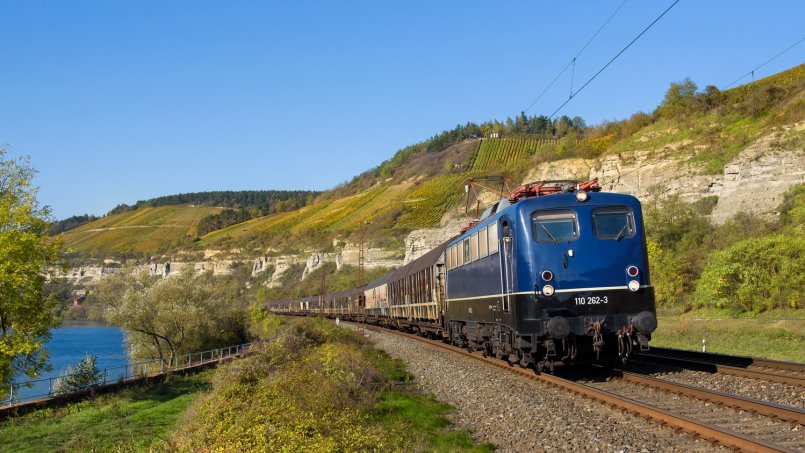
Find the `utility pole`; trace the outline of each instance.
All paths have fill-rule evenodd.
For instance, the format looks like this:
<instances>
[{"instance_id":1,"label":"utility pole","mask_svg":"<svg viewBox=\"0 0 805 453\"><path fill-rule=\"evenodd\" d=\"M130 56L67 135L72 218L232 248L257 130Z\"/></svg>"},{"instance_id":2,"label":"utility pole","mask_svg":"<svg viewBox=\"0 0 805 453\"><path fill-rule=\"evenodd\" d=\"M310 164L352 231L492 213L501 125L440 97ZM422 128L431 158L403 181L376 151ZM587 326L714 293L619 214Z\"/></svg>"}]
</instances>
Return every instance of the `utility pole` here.
<instances>
[{"instance_id":1,"label":"utility pole","mask_svg":"<svg viewBox=\"0 0 805 453\"><path fill-rule=\"evenodd\" d=\"M320 289L320 312L323 317L324 314L325 304L326 282L326 273L322 262L321 270ZM323 257L323 252L320 252L321 260Z\"/></svg>"},{"instance_id":2,"label":"utility pole","mask_svg":"<svg viewBox=\"0 0 805 453\"><path fill-rule=\"evenodd\" d=\"M362 286L365 282L364 281L365 252L365 233L366 221L362 221L359 238L359 245L358 268L358 286Z\"/></svg>"}]
</instances>

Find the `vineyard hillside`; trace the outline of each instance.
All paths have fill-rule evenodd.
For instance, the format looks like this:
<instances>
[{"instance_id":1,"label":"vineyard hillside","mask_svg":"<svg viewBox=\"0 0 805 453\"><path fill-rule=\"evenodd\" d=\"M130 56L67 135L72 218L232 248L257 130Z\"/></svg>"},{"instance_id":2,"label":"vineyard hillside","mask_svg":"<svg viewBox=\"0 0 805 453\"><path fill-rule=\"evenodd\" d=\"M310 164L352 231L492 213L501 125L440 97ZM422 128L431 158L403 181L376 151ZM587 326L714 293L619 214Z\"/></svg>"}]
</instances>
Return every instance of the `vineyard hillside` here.
<instances>
[{"instance_id":1,"label":"vineyard hillside","mask_svg":"<svg viewBox=\"0 0 805 453\"><path fill-rule=\"evenodd\" d=\"M555 177L579 177L590 174L590 165L602 159L649 159L676 159L684 155L696 175L721 175L741 152L773 131L782 131L771 148L801 149L803 138L797 125L805 122L805 64L788 71L722 92L711 85L701 90L691 81L673 82L662 104L650 113L638 112L628 119L589 126L579 118L518 115L516 120L461 125L403 149L374 168L354 177L351 182L319 194L308 194L303 204L271 210L272 214L260 216L210 232L202 236L195 228L201 218L217 212L213 207L164 206L140 208L122 215L112 215L68 231L64 236L67 245L79 251L92 252L97 255L166 252L208 249L242 251L254 257L271 249L279 253L336 249L340 244L357 243L362 236L368 245L401 252L406 235L413 230L438 226L449 217L462 215L466 179L478 176L505 176L516 185L544 164L572 158L585 163L577 168L559 168ZM617 180L618 167L612 173Z\"/></svg>"},{"instance_id":2,"label":"vineyard hillside","mask_svg":"<svg viewBox=\"0 0 805 453\"><path fill-rule=\"evenodd\" d=\"M192 239L196 234L196 227L199 221L206 216L220 212L221 208L205 206L163 206L161 207L145 207L132 211L110 215L66 232L62 236L66 245L73 251L100 255L137 256L150 255L177 248L192 247Z\"/></svg>"}]
</instances>

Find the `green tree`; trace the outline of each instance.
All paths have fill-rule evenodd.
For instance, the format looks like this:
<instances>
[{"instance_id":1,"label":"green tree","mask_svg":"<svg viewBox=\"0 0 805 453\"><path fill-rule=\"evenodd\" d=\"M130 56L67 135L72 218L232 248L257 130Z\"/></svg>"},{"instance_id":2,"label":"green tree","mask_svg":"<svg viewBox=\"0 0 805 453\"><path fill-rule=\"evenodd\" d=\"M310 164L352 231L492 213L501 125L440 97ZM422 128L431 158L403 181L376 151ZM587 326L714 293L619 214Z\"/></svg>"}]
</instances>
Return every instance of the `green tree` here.
<instances>
[{"instance_id":1,"label":"green tree","mask_svg":"<svg viewBox=\"0 0 805 453\"><path fill-rule=\"evenodd\" d=\"M515 122L515 126L516 132L524 134L528 132L527 119L525 114L522 110L521 113L516 117Z\"/></svg>"},{"instance_id":2,"label":"green tree","mask_svg":"<svg viewBox=\"0 0 805 453\"><path fill-rule=\"evenodd\" d=\"M16 373L20 372L32 377L47 368L46 355L41 347L50 338L49 330L58 323L51 311L55 305L55 299L44 296L44 286L47 272L60 263L60 241L48 239L49 217L49 208L37 205L37 187L31 186L35 172L26 159L7 159L5 151L0 148L0 383L8 383ZM0 389L0 396L4 396L6 391L3 385Z\"/></svg>"},{"instance_id":3,"label":"green tree","mask_svg":"<svg viewBox=\"0 0 805 453\"><path fill-rule=\"evenodd\" d=\"M692 294L695 288L694 283L701 270L703 260L706 258L706 251L702 246L712 229L706 219L697 213L695 207L682 201L678 195L669 195L663 192L664 188L657 186L650 190L649 199L644 205L644 218L649 250L649 262L653 284L655 288L658 305L662 307L677 307L686 310L692 307Z\"/></svg>"},{"instance_id":4,"label":"green tree","mask_svg":"<svg viewBox=\"0 0 805 453\"><path fill-rule=\"evenodd\" d=\"M666 93L662 105L658 108L658 112L665 116L683 115L698 103L696 95L697 85L691 79L687 78L680 82L673 82Z\"/></svg>"},{"instance_id":5,"label":"green tree","mask_svg":"<svg viewBox=\"0 0 805 453\"><path fill-rule=\"evenodd\" d=\"M209 273L196 275L189 266L177 276L166 278L151 277L146 272L135 275L109 277L98 289L99 297L110 305L106 314L109 320L127 330L135 358L158 358L167 362L180 355L244 342L246 338L246 311L231 283L222 279L218 280Z\"/></svg>"}]
</instances>

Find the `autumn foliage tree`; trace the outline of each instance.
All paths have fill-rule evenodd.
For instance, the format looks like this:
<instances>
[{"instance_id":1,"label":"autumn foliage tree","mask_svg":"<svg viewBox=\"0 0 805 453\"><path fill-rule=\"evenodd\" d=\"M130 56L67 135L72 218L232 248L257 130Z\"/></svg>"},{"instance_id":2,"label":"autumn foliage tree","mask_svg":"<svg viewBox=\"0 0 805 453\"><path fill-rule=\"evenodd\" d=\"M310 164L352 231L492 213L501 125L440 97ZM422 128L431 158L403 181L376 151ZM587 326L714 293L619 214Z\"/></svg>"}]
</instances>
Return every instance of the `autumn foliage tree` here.
<instances>
[{"instance_id":1,"label":"autumn foliage tree","mask_svg":"<svg viewBox=\"0 0 805 453\"><path fill-rule=\"evenodd\" d=\"M246 338L247 313L234 288L223 279L217 279L209 273L195 274L191 266L178 275L165 278L149 276L147 272L131 275L120 275L104 279L98 289L98 298L108 304L107 319L125 329L129 334L128 340L132 347L132 355L136 358L159 358L168 363L180 355L244 342Z\"/></svg>"},{"instance_id":2,"label":"autumn foliage tree","mask_svg":"<svg viewBox=\"0 0 805 453\"><path fill-rule=\"evenodd\" d=\"M50 336L49 330L58 323L51 311L55 302L45 297L43 291L47 271L60 262L60 241L48 238L49 210L38 205L36 188L31 184L35 172L26 159L8 159L4 150L0 149L0 383L5 384L11 381L16 373L23 373L32 377L47 367L46 355L41 349ZM0 390L0 397L6 396L7 389L4 385Z\"/></svg>"}]
</instances>

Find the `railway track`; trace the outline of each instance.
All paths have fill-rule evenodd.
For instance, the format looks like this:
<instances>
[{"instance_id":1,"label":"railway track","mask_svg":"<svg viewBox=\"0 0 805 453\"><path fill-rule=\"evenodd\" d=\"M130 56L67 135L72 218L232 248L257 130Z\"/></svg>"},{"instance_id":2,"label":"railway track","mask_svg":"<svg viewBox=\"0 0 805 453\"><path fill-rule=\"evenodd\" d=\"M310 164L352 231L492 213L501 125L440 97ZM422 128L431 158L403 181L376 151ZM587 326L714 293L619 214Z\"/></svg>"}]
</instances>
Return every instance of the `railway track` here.
<instances>
[{"instance_id":1,"label":"railway track","mask_svg":"<svg viewBox=\"0 0 805 453\"><path fill-rule=\"evenodd\" d=\"M805 451L805 412L799 409L763 401L653 378L620 370L601 370L603 379L585 384L634 401L642 401L666 412L672 417L679 418L690 425L691 431L700 435L704 432L710 434L702 436L720 443L752 451Z\"/></svg>"},{"instance_id":2,"label":"railway track","mask_svg":"<svg viewBox=\"0 0 805 453\"><path fill-rule=\"evenodd\" d=\"M805 387L805 364L734 356L664 348L652 348L650 352L642 353L637 357L641 360L656 363L662 363L688 369L729 375L800 386Z\"/></svg>"},{"instance_id":3,"label":"railway track","mask_svg":"<svg viewBox=\"0 0 805 453\"><path fill-rule=\"evenodd\" d=\"M682 430L721 445L746 451L771 452L788 452L805 451L805 411L794 408L657 379L622 371L597 368L595 379L582 381L545 374L535 374L532 370L509 366L507 362L482 356L444 343L401 332L371 327L375 329L403 336L477 360L529 379L542 382L604 403L609 405L656 421L663 425Z\"/></svg>"}]
</instances>

